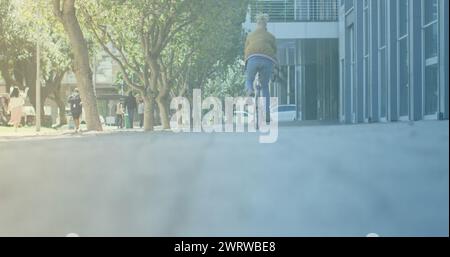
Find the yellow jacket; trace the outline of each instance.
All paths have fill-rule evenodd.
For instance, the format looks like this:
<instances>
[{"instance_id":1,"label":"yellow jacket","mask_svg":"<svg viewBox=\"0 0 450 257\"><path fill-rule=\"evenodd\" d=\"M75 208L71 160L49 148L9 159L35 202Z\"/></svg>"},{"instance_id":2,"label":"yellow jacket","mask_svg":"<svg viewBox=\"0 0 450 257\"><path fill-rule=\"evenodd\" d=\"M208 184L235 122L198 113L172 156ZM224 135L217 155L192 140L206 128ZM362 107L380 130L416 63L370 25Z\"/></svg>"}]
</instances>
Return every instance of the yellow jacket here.
<instances>
[{"instance_id":1,"label":"yellow jacket","mask_svg":"<svg viewBox=\"0 0 450 257\"><path fill-rule=\"evenodd\" d=\"M271 59L276 63L277 61L277 53L276 38L269 32L262 28L258 28L247 36L245 47L245 61L247 61L250 57L255 56L265 56Z\"/></svg>"}]
</instances>

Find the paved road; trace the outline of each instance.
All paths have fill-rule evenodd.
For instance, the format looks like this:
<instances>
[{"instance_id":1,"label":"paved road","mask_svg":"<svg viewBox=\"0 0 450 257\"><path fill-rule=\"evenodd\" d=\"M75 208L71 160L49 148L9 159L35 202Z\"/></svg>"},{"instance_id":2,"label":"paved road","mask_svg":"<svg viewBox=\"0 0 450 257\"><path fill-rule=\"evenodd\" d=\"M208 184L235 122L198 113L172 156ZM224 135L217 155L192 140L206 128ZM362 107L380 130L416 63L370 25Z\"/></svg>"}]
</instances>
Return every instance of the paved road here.
<instances>
[{"instance_id":1,"label":"paved road","mask_svg":"<svg viewBox=\"0 0 450 257\"><path fill-rule=\"evenodd\" d=\"M77 233L82 236L352 236L364 236L371 232L385 236L421 236L449 234L449 147L448 122L420 122L413 125L406 123L346 126L290 126L281 128L277 144L259 145L257 134L224 134L122 133L102 136L96 135L53 139L0 142L0 236L64 236L69 233Z\"/></svg>"}]
</instances>

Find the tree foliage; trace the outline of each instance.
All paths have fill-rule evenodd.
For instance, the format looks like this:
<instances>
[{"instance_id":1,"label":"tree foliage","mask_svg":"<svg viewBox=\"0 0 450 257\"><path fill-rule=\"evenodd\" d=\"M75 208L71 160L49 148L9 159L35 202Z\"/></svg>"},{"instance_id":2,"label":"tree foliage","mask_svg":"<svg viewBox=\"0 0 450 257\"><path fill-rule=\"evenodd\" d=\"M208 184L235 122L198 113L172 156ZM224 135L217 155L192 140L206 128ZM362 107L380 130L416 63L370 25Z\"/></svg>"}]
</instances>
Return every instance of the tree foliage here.
<instances>
[{"instance_id":1,"label":"tree foliage","mask_svg":"<svg viewBox=\"0 0 450 257\"><path fill-rule=\"evenodd\" d=\"M208 78L217 75L217 71L233 62L241 48L241 40L242 34L241 25L245 17L246 3L242 1L199 0L194 1L168 0L104 1L91 2L84 8L87 19L87 24L105 51L118 63L125 83L141 93L147 101L148 111L146 129L151 130L153 125L153 104L156 100L163 126L168 129L168 101L171 96L188 94L189 89L202 87Z\"/></svg>"},{"instance_id":2,"label":"tree foliage","mask_svg":"<svg viewBox=\"0 0 450 257\"><path fill-rule=\"evenodd\" d=\"M159 113L161 123L167 129L169 125L169 101L172 96L190 96L193 88L205 88L210 93L226 92L228 88L234 92L229 85L220 85L220 81L237 85L241 79L239 75L236 60L240 58L243 50L243 33L242 28L249 1L199 0L136 0L132 1L116 0L2 0L0 6L0 63L1 73L7 84L35 87L35 43L39 38L45 53L41 60L43 64L43 86L50 88L69 70L74 68L73 45L66 39L69 32L59 16L66 5L76 10L76 17L89 48L89 56L94 56L95 44L116 62L120 70L118 78L143 96L145 103L145 130L153 130L155 108Z\"/></svg>"},{"instance_id":3,"label":"tree foliage","mask_svg":"<svg viewBox=\"0 0 450 257\"><path fill-rule=\"evenodd\" d=\"M36 45L39 41L43 54L41 56L42 89L41 100L43 102L50 97L57 103L60 108L60 113L65 114L65 106L63 96L61 95L62 81L66 73L71 69L72 61L68 45L64 37L64 33L61 26L57 24L51 13L51 9L48 1L16 0L2 0L0 7L0 32L2 36L0 39L0 72L8 88L11 86L17 86L21 88L29 87L30 102L35 106L36 102ZM63 125L66 121L64 115L60 115L60 121Z\"/></svg>"}]
</instances>

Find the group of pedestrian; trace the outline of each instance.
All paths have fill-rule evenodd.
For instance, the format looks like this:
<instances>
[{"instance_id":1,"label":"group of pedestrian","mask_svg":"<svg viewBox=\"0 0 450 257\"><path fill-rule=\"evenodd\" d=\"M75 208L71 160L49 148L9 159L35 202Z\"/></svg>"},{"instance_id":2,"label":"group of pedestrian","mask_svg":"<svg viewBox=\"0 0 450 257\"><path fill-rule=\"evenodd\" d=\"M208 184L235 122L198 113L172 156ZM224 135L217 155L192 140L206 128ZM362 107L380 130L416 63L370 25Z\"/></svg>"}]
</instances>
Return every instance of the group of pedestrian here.
<instances>
[{"instance_id":1,"label":"group of pedestrian","mask_svg":"<svg viewBox=\"0 0 450 257\"><path fill-rule=\"evenodd\" d=\"M9 119L8 124L14 127L15 131L17 132L19 127L22 125L23 112L23 108L26 102L26 99L28 95L29 87L25 88L22 92L18 87L11 87L10 90L9 99L6 101L2 98L0 106L1 108L0 117L3 121L5 118L5 112L10 115ZM80 119L82 112L82 104L80 94L78 89L76 88L69 97L68 102L70 106L71 113L75 124L75 132L80 131Z\"/></svg>"},{"instance_id":2,"label":"group of pedestrian","mask_svg":"<svg viewBox=\"0 0 450 257\"><path fill-rule=\"evenodd\" d=\"M29 87L25 88L25 90L21 90L17 87L11 87L10 90L9 99L1 98L0 109L0 123L4 123L9 115L9 119L7 122L8 125L13 126L15 131L17 132L19 127L21 127L22 123L22 119L24 115L23 110L28 95ZM75 123L75 131L78 132L80 124L80 118L82 111L81 99L79 93L78 89L75 89L70 96L68 101L70 105L71 112Z\"/></svg>"},{"instance_id":3,"label":"group of pedestrian","mask_svg":"<svg viewBox=\"0 0 450 257\"><path fill-rule=\"evenodd\" d=\"M126 99L117 103L115 107L116 120L116 125L118 129L123 129L125 121L125 114L128 114L128 120L129 124L128 128L134 128L134 118L136 111L138 115L140 128L142 128L144 124L143 122L144 118L144 103L142 99L137 100L133 93L134 92L130 92ZM80 131L80 120L82 113L82 103L79 90L75 88L72 93L69 97L68 102L70 105L70 109L72 117L74 122L75 128L76 133Z\"/></svg>"},{"instance_id":4,"label":"group of pedestrian","mask_svg":"<svg viewBox=\"0 0 450 257\"><path fill-rule=\"evenodd\" d=\"M144 103L142 99L137 99L131 91L124 101L121 101L116 104L116 126L120 129L124 128L125 114L128 114L128 128L134 129L135 114L137 111L139 122L140 129L144 124Z\"/></svg>"},{"instance_id":5,"label":"group of pedestrian","mask_svg":"<svg viewBox=\"0 0 450 257\"><path fill-rule=\"evenodd\" d=\"M277 50L275 37L267 31L267 25L269 18L267 14L260 14L257 18L257 29L248 35L245 46L246 76L246 90L248 96L254 96L254 90L253 85L256 75L259 74L262 94L266 101L266 114L269 113L269 95L268 84L275 65L277 64L276 54ZM137 100L131 91L124 101L120 101L116 106L116 126L121 129L124 128L125 114L128 113L128 128L134 128L135 114L138 113L139 125L142 128L144 124L144 103L142 99ZM18 87L11 87L9 101L7 111L10 115L9 124L13 126L17 130L22 123L23 109L28 92L28 88L21 92ZM75 132L80 131L80 119L82 112L82 103L79 90L74 89L68 100L70 105L70 109L75 125ZM266 121L270 121L269 116Z\"/></svg>"}]
</instances>

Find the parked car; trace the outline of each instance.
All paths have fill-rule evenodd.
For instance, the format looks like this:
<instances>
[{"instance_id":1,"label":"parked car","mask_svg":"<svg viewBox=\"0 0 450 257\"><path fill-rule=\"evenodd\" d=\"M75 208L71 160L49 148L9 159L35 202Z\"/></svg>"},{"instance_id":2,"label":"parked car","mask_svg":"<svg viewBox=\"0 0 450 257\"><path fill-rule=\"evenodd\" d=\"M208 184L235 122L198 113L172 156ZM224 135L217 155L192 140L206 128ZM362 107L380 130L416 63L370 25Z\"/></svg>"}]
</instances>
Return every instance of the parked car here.
<instances>
[{"instance_id":1,"label":"parked car","mask_svg":"<svg viewBox=\"0 0 450 257\"><path fill-rule=\"evenodd\" d=\"M245 111L235 111L233 117L234 122L237 122L238 120L239 117L240 119L240 121L244 124L248 124L249 120L249 113Z\"/></svg>"},{"instance_id":2,"label":"parked car","mask_svg":"<svg viewBox=\"0 0 450 257\"><path fill-rule=\"evenodd\" d=\"M297 118L297 110L296 105L280 105L271 109L271 113L278 112L278 121L281 122L286 122L295 121Z\"/></svg>"},{"instance_id":3,"label":"parked car","mask_svg":"<svg viewBox=\"0 0 450 257\"><path fill-rule=\"evenodd\" d=\"M236 109L233 113L233 123L237 124L237 120L238 118L242 119L240 121L244 124L248 124L249 120L249 113L246 111L236 111ZM227 118L226 115L223 117L225 122L227 122Z\"/></svg>"}]
</instances>

